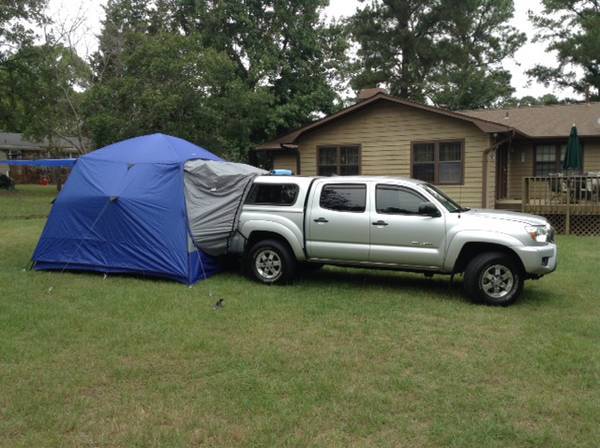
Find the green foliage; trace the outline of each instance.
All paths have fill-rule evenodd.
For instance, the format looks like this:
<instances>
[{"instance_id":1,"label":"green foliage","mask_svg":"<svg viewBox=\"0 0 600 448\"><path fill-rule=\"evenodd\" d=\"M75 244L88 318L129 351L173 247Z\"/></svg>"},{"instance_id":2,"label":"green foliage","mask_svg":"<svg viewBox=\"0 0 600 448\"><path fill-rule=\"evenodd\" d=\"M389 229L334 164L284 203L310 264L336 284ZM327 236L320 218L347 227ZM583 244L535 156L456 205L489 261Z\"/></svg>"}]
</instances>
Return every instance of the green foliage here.
<instances>
[{"instance_id":1,"label":"green foliage","mask_svg":"<svg viewBox=\"0 0 600 448\"><path fill-rule=\"evenodd\" d=\"M23 116L23 103L18 98L12 88L18 76L12 69L13 63L9 60L24 47L32 43L34 35L31 25L35 23L39 24L45 21L42 12L47 0L3 0L0 7L0 129L14 130L19 120L16 115Z\"/></svg>"},{"instance_id":2,"label":"green foliage","mask_svg":"<svg viewBox=\"0 0 600 448\"><path fill-rule=\"evenodd\" d=\"M31 44L34 36L34 34L29 24L34 23L41 24L47 21L43 14L43 10L47 3L47 0L2 0L0 7L0 65L11 55L24 45Z\"/></svg>"},{"instance_id":3,"label":"green foliage","mask_svg":"<svg viewBox=\"0 0 600 448\"><path fill-rule=\"evenodd\" d=\"M35 43L34 25L48 24L52 22L43 13L48 0L5 0L0 8L0 129L8 131L24 133L27 137L39 140L46 138L51 141L69 136L69 141L73 146L83 149L85 145L82 130L82 118L78 112L83 92L89 83L90 71L87 63L80 58L73 49L58 42L51 32L47 32L45 43L40 45Z\"/></svg>"},{"instance_id":4,"label":"green foliage","mask_svg":"<svg viewBox=\"0 0 600 448\"><path fill-rule=\"evenodd\" d=\"M540 97L526 96L520 98L512 97L508 99L502 103L502 107L522 107L533 106L546 105L565 104L570 103L576 101L569 99L565 99L561 100L553 94L546 94Z\"/></svg>"},{"instance_id":5,"label":"green foliage","mask_svg":"<svg viewBox=\"0 0 600 448\"><path fill-rule=\"evenodd\" d=\"M547 51L556 53L558 61L556 66L540 64L531 69L528 74L546 85L554 84L563 88L571 88L576 92L587 96L593 99L600 99L600 2L593 0L542 0L543 10L540 15L532 15L531 18L538 30L536 40L547 42Z\"/></svg>"},{"instance_id":6,"label":"green foliage","mask_svg":"<svg viewBox=\"0 0 600 448\"><path fill-rule=\"evenodd\" d=\"M337 68L346 48L341 27L325 25L319 15L326 2L321 0L283 1L158 1L153 9L141 0L111 0L106 7L107 15L100 41L100 49L92 60L96 79L86 100L87 126L96 144L101 145L130 136L159 131L182 136L234 159L245 159L252 144L272 137L278 133L303 124L321 114L332 113L339 101L333 84L338 74Z\"/></svg>"},{"instance_id":7,"label":"green foliage","mask_svg":"<svg viewBox=\"0 0 600 448\"><path fill-rule=\"evenodd\" d=\"M250 94L240 86L230 61L222 54L202 48L197 40L175 34L161 33L149 35L137 32L127 34L124 38L124 44L132 49L122 52L110 70L120 69L118 76L103 76L88 92L84 106L87 124L97 145L101 146L129 137L155 132L162 132L182 137L214 149L233 148L234 144L228 138L239 137L234 143L250 145L247 129L260 114L253 113L254 109L264 109L268 104L258 95Z\"/></svg>"},{"instance_id":8,"label":"green foliage","mask_svg":"<svg viewBox=\"0 0 600 448\"><path fill-rule=\"evenodd\" d=\"M89 82L90 72L88 65L72 50L59 44L47 44L38 46L27 46L22 48L14 55L5 61L0 72L0 117L3 117L2 124L6 129L24 134L38 140L46 138L51 140L59 138L74 137L70 143L79 148L84 147L81 129L83 124L78 112L83 93Z\"/></svg>"},{"instance_id":9,"label":"green foliage","mask_svg":"<svg viewBox=\"0 0 600 448\"><path fill-rule=\"evenodd\" d=\"M360 46L354 68L353 86L357 89L380 84L385 84L393 95L422 102L429 101L436 105L454 109L489 107L510 96L513 90L510 84L511 74L501 68L502 61L511 56L525 42L525 36L506 23L512 17L514 8L512 0L471 0L459 2L448 0L401 0L391 1L375 0L359 11L348 22L349 32Z\"/></svg>"}]
</instances>

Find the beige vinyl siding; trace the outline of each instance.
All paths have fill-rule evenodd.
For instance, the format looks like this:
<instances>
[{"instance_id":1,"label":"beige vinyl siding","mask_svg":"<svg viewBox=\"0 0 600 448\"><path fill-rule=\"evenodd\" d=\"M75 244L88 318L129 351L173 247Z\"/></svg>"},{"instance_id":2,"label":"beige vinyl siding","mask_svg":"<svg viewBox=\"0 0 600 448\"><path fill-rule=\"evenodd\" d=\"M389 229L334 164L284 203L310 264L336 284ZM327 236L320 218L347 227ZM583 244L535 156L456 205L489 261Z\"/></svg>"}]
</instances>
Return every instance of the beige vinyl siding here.
<instances>
[{"instance_id":1,"label":"beige vinyl siding","mask_svg":"<svg viewBox=\"0 0 600 448\"><path fill-rule=\"evenodd\" d=\"M279 154L275 153L273 157L273 169L288 169L296 174L297 168L296 156L292 154Z\"/></svg>"},{"instance_id":2,"label":"beige vinyl siding","mask_svg":"<svg viewBox=\"0 0 600 448\"><path fill-rule=\"evenodd\" d=\"M489 136L470 123L402 105L383 103L376 104L341 118L308 133L299 140L301 163L301 174L306 175L317 175L316 156L317 146L330 145L361 145L361 175L372 175L410 176L411 142L431 140L464 140L464 185L440 186L445 191L465 206L482 207L482 183L483 151L491 145ZM488 207L493 207L493 199L495 195L495 157L490 157L488 165Z\"/></svg>"},{"instance_id":3,"label":"beige vinyl siding","mask_svg":"<svg viewBox=\"0 0 600 448\"><path fill-rule=\"evenodd\" d=\"M596 172L600 171L600 142L595 141L593 142L587 142L583 141L583 151L584 171Z\"/></svg>"},{"instance_id":4,"label":"beige vinyl siding","mask_svg":"<svg viewBox=\"0 0 600 448\"><path fill-rule=\"evenodd\" d=\"M533 175L534 154L533 149L533 144L530 142L514 142L509 152L508 192L508 199L521 199L522 195L522 187L523 177L529 176Z\"/></svg>"}]
</instances>

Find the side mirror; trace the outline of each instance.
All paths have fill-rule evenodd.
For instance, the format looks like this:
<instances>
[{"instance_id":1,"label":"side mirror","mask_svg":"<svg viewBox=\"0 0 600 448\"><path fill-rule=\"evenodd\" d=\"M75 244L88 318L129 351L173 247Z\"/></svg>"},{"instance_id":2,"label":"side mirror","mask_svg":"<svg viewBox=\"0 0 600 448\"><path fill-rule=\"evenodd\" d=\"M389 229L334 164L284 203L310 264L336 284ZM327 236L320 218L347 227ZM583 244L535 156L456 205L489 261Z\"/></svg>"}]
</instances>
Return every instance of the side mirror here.
<instances>
[{"instance_id":1,"label":"side mirror","mask_svg":"<svg viewBox=\"0 0 600 448\"><path fill-rule=\"evenodd\" d=\"M437 217L441 216L440 212L434 204L430 202L424 202L420 204L418 211L419 215L422 215L432 217Z\"/></svg>"}]
</instances>

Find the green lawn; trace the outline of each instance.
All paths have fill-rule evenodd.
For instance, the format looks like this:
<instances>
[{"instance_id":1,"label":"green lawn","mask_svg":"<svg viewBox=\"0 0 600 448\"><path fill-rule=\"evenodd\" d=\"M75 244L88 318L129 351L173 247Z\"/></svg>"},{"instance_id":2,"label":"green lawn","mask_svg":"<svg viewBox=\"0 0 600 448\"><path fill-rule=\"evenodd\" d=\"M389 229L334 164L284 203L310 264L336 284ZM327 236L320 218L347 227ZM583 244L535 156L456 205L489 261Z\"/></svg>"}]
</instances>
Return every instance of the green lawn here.
<instances>
[{"instance_id":1,"label":"green lawn","mask_svg":"<svg viewBox=\"0 0 600 448\"><path fill-rule=\"evenodd\" d=\"M600 431L600 238L560 237L560 269L548 278L527 283L523 299L509 309L473 305L461 297L459 283L451 288L446 278L429 280L420 275L328 268L287 287L262 287L234 273L221 274L190 289L173 282L84 274L24 272L45 220L7 218L46 214L53 189L27 188L14 196L0 195L0 445L8 447L67 446L129 447L134 446L257 446L555 447L598 446ZM218 297L226 301L222 312L211 309Z\"/></svg>"},{"instance_id":2,"label":"green lawn","mask_svg":"<svg viewBox=\"0 0 600 448\"><path fill-rule=\"evenodd\" d=\"M24 219L41 218L48 215L51 208L51 202L57 195L56 186L52 185L45 187L34 185L19 185L15 192L9 192L4 190L0 190L0 220L11 219Z\"/></svg>"}]
</instances>

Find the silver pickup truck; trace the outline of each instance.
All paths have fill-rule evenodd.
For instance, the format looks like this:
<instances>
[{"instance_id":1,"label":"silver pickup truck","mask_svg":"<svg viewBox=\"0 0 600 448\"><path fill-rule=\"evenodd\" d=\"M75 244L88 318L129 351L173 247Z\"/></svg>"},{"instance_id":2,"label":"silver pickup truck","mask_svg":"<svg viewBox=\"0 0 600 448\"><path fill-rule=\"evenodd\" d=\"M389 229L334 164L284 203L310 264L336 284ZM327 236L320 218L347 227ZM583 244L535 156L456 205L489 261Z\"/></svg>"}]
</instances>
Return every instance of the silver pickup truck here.
<instances>
[{"instance_id":1,"label":"silver pickup truck","mask_svg":"<svg viewBox=\"0 0 600 448\"><path fill-rule=\"evenodd\" d=\"M554 241L554 230L544 218L525 214L492 210L476 210L462 207L433 185L411 179L392 177L329 177L259 176L254 181L241 211L237 236L232 239L230 250L243 255L248 272L260 282L271 284L290 281L299 267L318 268L325 264L389 269L423 273L428 276L435 274L464 274L464 290L471 299L491 305L510 305L521 295L524 279L536 279L554 271L557 265L557 247Z\"/></svg>"}]
</instances>

